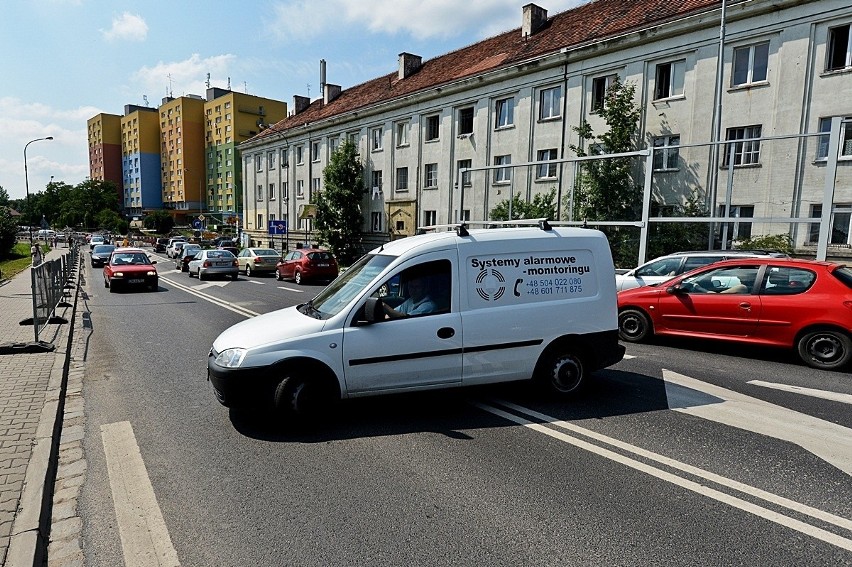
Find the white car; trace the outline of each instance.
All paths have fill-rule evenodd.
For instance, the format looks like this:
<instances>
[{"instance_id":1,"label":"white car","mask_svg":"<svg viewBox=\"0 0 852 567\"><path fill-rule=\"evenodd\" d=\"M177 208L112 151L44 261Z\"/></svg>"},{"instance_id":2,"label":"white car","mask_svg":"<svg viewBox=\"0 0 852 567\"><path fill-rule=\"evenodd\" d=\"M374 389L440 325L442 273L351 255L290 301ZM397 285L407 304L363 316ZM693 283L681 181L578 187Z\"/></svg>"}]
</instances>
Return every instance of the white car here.
<instances>
[{"instance_id":1,"label":"white car","mask_svg":"<svg viewBox=\"0 0 852 567\"><path fill-rule=\"evenodd\" d=\"M753 250L727 250L723 251L706 251L678 252L657 258L622 274L615 274L617 291L661 283L699 267L723 260L744 257L788 257L785 253L775 251Z\"/></svg>"},{"instance_id":2,"label":"white car","mask_svg":"<svg viewBox=\"0 0 852 567\"><path fill-rule=\"evenodd\" d=\"M166 255L170 258L174 258L176 254L180 252L180 249L186 241L185 242L185 238L179 237L170 238L166 248ZM176 246L174 245L179 242L181 246Z\"/></svg>"}]
</instances>

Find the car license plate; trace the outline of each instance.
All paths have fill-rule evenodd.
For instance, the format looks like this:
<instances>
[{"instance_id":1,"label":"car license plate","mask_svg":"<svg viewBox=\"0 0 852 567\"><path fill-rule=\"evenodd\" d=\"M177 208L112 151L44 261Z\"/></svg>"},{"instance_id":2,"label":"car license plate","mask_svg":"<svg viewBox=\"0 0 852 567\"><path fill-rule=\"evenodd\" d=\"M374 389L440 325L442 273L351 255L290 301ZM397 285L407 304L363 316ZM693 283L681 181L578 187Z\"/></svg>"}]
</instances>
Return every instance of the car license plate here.
<instances>
[{"instance_id":1,"label":"car license plate","mask_svg":"<svg viewBox=\"0 0 852 567\"><path fill-rule=\"evenodd\" d=\"M137 278L135 279L130 279L129 278L128 283L133 284L139 284L144 282L144 279L141 279Z\"/></svg>"},{"instance_id":2,"label":"car license plate","mask_svg":"<svg viewBox=\"0 0 852 567\"><path fill-rule=\"evenodd\" d=\"M330 265L327 263L320 263L316 266L321 267L327 267Z\"/></svg>"},{"instance_id":3,"label":"car license plate","mask_svg":"<svg viewBox=\"0 0 852 567\"><path fill-rule=\"evenodd\" d=\"M230 263L228 262L218 262L214 265L218 266L223 267L230 265Z\"/></svg>"}]
</instances>

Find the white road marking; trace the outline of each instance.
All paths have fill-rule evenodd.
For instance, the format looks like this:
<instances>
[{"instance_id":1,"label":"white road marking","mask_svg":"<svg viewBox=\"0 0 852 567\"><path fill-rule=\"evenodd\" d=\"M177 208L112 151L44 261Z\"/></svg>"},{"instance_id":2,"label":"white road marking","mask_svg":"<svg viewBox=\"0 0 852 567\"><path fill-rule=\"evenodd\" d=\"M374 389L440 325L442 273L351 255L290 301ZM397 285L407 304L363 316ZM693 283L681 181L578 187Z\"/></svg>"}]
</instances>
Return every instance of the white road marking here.
<instances>
[{"instance_id":1,"label":"white road marking","mask_svg":"<svg viewBox=\"0 0 852 567\"><path fill-rule=\"evenodd\" d=\"M485 404L475 403L483 410L571 445L619 463L699 494L847 550L852 551L852 540L807 523L725 493L705 485L685 478L541 424L531 422L519 416ZM781 497L688 465L557 419L501 400L500 404L517 411L547 422L553 426L570 430L685 472L764 499L771 502L808 515L847 530L852 530L852 521Z\"/></svg>"},{"instance_id":2,"label":"white road marking","mask_svg":"<svg viewBox=\"0 0 852 567\"><path fill-rule=\"evenodd\" d=\"M300 289L286 287L282 286L278 286L279 289L295 292L300 293L304 293L304 290Z\"/></svg>"},{"instance_id":3,"label":"white road marking","mask_svg":"<svg viewBox=\"0 0 852 567\"><path fill-rule=\"evenodd\" d=\"M662 369L669 408L677 411L796 444L852 476L852 429L848 428L723 388L668 370Z\"/></svg>"},{"instance_id":4,"label":"white road marking","mask_svg":"<svg viewBox=\"0 0 852 567\"><path fill-rule=\"evenodd\" d=\"M254 284L261 285L266 285L265 282L262 282L254 280L245 280L247 281Z\"/></svg>"},{"instance_id":5,"label":"white road marking","mask_svg":"<svg viewBox=\"0 0 852 567\"><path fill-rule=\"evenodd\" d=\"M179 560L158 504L130 423L125 421L101 426L101 430L112 494L126 567L164 566L180 566Z\"/></svg>"},{"instance_id":6,"label":"white road marking","mask_svg":"<svg viewBox=\"0 0 852 567\"><path fill-rule=\"evenodd\" d=\"M625 354L623 357L623 359L627 360L636 358L636 356L634 355L629 355Z\"/></svg>"},{"instance_id":7,"label":"white road marking","mask_svg":"<svg viewBox=\"0 0 852 567\"><path fill-rule=\"evenodd\" d=\"M746 383L753 385L805 395L809 396L848 404L852 404L852 395L822 390L807 388L798 386L767 382L758 380L754 380Z\"/></svg>"},{"instance_id":8,"label":"white road marking","mask_svg":"<svg viewBox=\"0 0 852 567\"><path fill-rule=\"evenodd\" d=\"M226 301L196 290L196 286L188 286L166 278L161 276L159 280L167 282L175 287L195 296L214 304L249 318L260 314L236 304L232 303Z\"/></svg>"},{"instance_id":9,"label":"white road marking","mask_svg":"<svg viewBox=\"0 0 852 567\"><path fill-rule=\"evenodd\" d=\"M205 289L211 287L217 287L222 288L232 282L228 281L218 281L216 282L207 282L194 286L193 289L198 290Z\"/></svg>"}]
</instances>

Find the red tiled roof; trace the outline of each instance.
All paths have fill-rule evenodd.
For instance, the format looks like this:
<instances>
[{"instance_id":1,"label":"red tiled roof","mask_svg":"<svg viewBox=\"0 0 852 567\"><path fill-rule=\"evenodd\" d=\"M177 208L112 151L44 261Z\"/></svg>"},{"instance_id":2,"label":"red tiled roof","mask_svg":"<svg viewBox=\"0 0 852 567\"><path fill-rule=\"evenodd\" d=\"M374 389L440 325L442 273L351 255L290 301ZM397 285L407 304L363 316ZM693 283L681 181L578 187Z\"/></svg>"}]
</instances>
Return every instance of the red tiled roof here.
<instances>
[{"instance_id":1,"label":"red tiled roof","mask_svg":"<svg viewBox=\"0 0 852 567\"><path fill-rule=\"evenodd\" d=\"M719 0L594 0L588 4L551 16L539 31L525 39L518 28L424 62L418 71L399 81L397 71L341 91L338 97L325 106L320 98L313 102L303 111L282 120L253 138L255 140L292 128L445 84L471 76L555 52L566 47L571 48L673 20L689 14L716 8L722 4Z\"/></svg>"}]
</instances>

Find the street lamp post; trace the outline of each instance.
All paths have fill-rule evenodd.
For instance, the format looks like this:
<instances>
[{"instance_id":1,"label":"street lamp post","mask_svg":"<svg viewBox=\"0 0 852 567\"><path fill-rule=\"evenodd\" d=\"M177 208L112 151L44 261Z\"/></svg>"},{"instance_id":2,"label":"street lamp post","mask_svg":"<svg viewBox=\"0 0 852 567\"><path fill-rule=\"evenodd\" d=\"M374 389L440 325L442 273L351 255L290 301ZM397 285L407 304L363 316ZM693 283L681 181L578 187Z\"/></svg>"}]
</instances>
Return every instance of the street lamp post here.
<instances>
[{"instance_id":1,"label":"street lamp post","mask_svg":"<svg viewBox=\"0 0 852 567\"><path fill-rule=\"evenodd\" d=\"M32 140L25 144L23 152L25 173L25 182L27 206L29 219L28 226L31 246L33 242L32 223L32 213L30 201L30 196L28 184L27 157L27 147L34 142L45 140L53 140L53 136L49 136Z\"/></svg>"}]
</instances>

